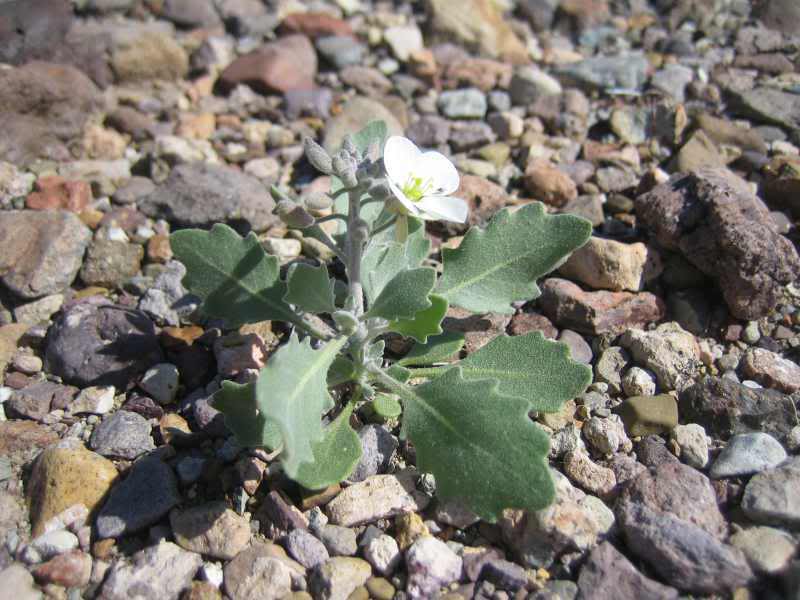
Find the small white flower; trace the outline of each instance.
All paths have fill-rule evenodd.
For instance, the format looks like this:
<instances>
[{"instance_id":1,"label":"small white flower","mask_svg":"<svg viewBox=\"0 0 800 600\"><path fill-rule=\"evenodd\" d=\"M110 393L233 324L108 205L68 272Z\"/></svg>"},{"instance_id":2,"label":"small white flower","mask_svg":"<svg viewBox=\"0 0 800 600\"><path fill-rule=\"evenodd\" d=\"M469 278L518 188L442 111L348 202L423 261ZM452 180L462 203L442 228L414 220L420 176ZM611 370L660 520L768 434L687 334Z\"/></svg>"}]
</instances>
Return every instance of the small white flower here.
<instances>
[{"instance_id":1,"label":"small white flower","mask_svg":"<svg viewBox=\"0 0 800 600\"><path fill-rule=\"evenodd\" d=\"M402 213L428 220L444 220L465 223L468 213L468 204L462 199L451 196L459 187L459 175L453 163L441 153L434 151L422 152L412 141L400 136L392 136L386 141L383 159L389 185L402 208L398 207Z\"/></svg>"}]
</instances>

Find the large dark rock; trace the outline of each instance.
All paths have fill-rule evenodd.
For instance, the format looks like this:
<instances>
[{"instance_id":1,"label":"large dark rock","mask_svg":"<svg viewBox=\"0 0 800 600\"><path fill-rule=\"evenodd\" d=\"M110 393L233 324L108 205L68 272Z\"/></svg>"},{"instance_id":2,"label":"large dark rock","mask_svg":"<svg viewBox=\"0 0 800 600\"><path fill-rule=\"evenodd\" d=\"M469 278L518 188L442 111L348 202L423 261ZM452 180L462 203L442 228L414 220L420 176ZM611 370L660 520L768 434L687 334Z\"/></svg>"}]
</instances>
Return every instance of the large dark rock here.
<instances>
[{"instance_id":1,"label":"large dark rock","mask_svg":"<svg viewBox=\"0 0 800 600\"><path fill-rule=\"evenodd\" d=\"M679 412L683 422L701 424L709 434L727 439L736 434L760 431L768 433L785 444L796 421L797 410L795 397L787 395L771 389L753 389L726 378L707 377L682 391L679 397Z\"/></svg>"},{"instance_id":2,"label":"large dark rock","mask_svg":"<svg viewBox=\"0 0 800 600\"><path fill-rule=\"evenodd\" d=\"M110 385L123 389L130 385L135 377L164 359L153 322L141 311L114 305L108 301L92 298L67 308L50 329L46 342L45 361L47 371L79 386Z\"/></svg>"},{"instance_id":3,"label":"large dark rock","mask_svg":"<svg viewBox=\"0 0 800 600\"><path fill-rule=\"evenodd\" d=\"M73 13L70 0L12 0L0 4L0 62L17 65L34 59L49 59L66 37L73 18Z\"/></svg>"},{"instance_id":4,"label":"large dark rock","mask_svg":"<svg viewBox=\"0 0 800 600\"><path fill-rule=\"evenodd\" d=\"M256 179L230 167L205 163L191 163L177 166L162 185L139 202L139 209L145 214L154 218L163 218L180 226L209 228L217 222L223 222L241 231L253 230L261 232L277 222L278 218L272 214L275 203L263 185Z\"/></svg>"},{"instance_id":5,"label":"large dark rock","mask_svg":"<svg viewBox=\"0 0 800 600\"><path fill-rule=\"evenodd\" d=\"M800 258L790 241L779 234L764 203L751 192L747 184L726 169L709 168L674 176L667 182L636 198L636 213L664 247L681 252L696 267L716 280L731 311L736 317L749 320L760 318L774 308L781 295L781 287L800 278Z\"/></svg>"}]
</instances>

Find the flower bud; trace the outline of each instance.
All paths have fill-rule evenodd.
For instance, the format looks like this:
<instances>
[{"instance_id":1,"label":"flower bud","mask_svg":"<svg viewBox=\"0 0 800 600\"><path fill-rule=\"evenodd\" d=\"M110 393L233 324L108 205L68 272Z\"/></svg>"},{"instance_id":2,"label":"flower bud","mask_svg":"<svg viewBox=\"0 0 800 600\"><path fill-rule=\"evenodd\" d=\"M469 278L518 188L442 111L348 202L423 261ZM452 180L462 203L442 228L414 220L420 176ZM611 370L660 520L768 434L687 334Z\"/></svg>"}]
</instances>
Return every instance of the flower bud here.
<instances>
[{"instance_id":1,"label":"flower bud","mask_svg":"<svg viewBox=\"0 0 800 600\"><path fill-rule=\"evenodd\" d=\"M354 240L361 243L365 243L369 237L369 227L367 223L362 219L358 219L354 224L353 230L350 234Z\"/></svg>"},{"instance_id":2,"label":"flower bud","mask_svg":"<svg viewBox=\"0 0 800 600\"><path fill-rule=\"evenodd\" d=\"M329 208L333 205L333 199L329 196L321 192L310 192L303 197L304 203L309 210L316 211L323 211Z\"/></svg>"},{"instance_id":3,"label":"flower bud","mask_svg":"<svg viewBox=\"0 0 800 600\"><path fill-rule=\"evenodd\" d=\"M339 330L346 335L352 335L358 328L359 323L357 318L349 311L338 310L331 315Z\"/></svg>"},{"instance_id":4,"label":"flower bud","mask_svg":"<svg viewBox=\"0 0 800 600\"><path fill-rule=\"evenodd\" d=\"M344 136L342 143L342 150L354 158L358 158L358 150L351 135L348 134Z\"/></svg>"},{"instance_id":5,"label":"flower bud","mask_svg":"<svg viewBox=\"0 0 800 600\"><path fill-rule=\"evenodd\" d=\"M288 226L293 228L302 229L309 227L315 223L314 217L309 214L304 207L288 200L282 200L277 203L276 212L281 220Z\"/></svg>"},{"instance_id":6,"label":"flower bud","mask_svg":"<svg viewBox=\"0 0 800 600\"><path fill-rule=\"evenodd\" d=\"M376 182L371 186L367 193L373 198L377 200L381 200L385 201L394 197L391 189L384 179Z\"/></svg>"},{"instance_id":7,"label":"flower bud","mask_svg":"<svg viewBox=\"0 0 800 600\"><path fill-rule=\"evenodd\" d=\"M326 174L331 174L333 171L331 156L324 150L325 149L309 137L305 137L303 141L305 154L309 162L319 171Z\"/></svg>"},{"instance_id":8,"label":"flower bud","mask_svg":"<svg viewBox=\"0 0 800 600\"><path fill-rule=\"evenodd\" d=\"M342 181L347 188L352 188L358 185L358 181L356 175L358 165L354 158L344 151L341 151L332 158L332 167L334 172Z\"/></svg>"}]
</instances>

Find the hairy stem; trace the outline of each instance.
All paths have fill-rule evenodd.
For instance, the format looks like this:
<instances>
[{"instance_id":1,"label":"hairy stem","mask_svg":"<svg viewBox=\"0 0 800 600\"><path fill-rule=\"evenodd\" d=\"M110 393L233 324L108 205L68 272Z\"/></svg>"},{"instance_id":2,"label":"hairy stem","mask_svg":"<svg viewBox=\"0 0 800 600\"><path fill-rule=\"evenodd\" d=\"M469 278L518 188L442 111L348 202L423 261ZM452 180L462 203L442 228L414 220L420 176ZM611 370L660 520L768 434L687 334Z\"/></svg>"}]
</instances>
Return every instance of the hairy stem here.
<instances>
[{"instance_id":1,"label":"hairy stem","mask_svg":"<svg viewBox=\"0 0 800 600\"><path fill-rule=\"evenodd\" d=\"M337 219L341 220L346 222L348 219L347 215L339 213L332 213L334 214L327 215L316 219L316 224L318 225L325 222Z\"/></svg>"},{"instance_id":2,"label":"hairy stem","mask_svg":"<svg viewBox=\"0 0 800 600\"><path fill-rule=\"evenodd\" d=\"M334 253L342 263L347 264L347 260L346 256L329 234L322 229L317 223L306 230L310 233L315 235L310 237L313 237L322 243Z\"/></svg>"},{"instance_id":3,"label":"hairy stem","mask_svg":"<svg viewBox=\"0 0 800 600\"><path fill-rule=\"evenodd\" d=\"M349 202L347 219L348 219L346 264L349 283L349 299L352 303L353 308L356 317L360 317L364 311L363 287L361 281L361 265L363 246L363 242L356 233L357 224L360 218L360 203L361 191L357 188L349 191L348 196Z\"/></svg>"},{"instance_id":4,"label":"hairy stem","mask_svg":"<svg viewBox=\"0 0 800 600\"><path fill-rule=\"evenodd\" d=\"M452 365L448 366L434 367L416 368L410 369L411 374L409 378L429 378L436 377L443 374L447 371L452 368Z\"/></svg>"},{"instance_id":5,"label":"hairy stem","mask_svg":"<svg viewBox=\"0 0 800 600\"><path fill-rule=\"evenodd\" d=\"M397 219L395 217L384 223L371 231L371 235L376 235L384 231L394 225L395 225Z\"/></svg>"},{"instance_id":6,"label":"hairy stem","mask_svg":"<svg viewBox=\"0 0 800 600\"><path fill-rule=\"evenodd\" d=\"M408 219L407 215L401 214L397 216L396 225L396 241L400 243L404 243L408 236L409 231L408 224Z\"/></svg>"}]
</instances>

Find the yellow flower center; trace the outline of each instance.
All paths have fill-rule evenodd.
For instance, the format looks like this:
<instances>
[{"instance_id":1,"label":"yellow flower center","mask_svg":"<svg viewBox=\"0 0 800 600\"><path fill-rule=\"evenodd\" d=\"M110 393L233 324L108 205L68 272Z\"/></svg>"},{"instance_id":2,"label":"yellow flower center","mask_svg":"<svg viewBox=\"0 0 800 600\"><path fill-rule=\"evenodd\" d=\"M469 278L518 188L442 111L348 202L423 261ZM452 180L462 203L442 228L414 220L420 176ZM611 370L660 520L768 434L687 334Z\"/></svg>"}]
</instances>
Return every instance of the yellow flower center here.
<instances>
[{"instance_id":1,"label":"yellow flower center","mask_svg":"<svg viewBox=\"0 0 800 600\"><path fill-rule=\"evenodd\" d=\"M422 199L432 187L432 182L430 179L424 180L420 177L416 177L412 176L409 176L408 180L402 188L402 192L407 198L413 202L416 202Z\"/></svg>"}]
</instances>

